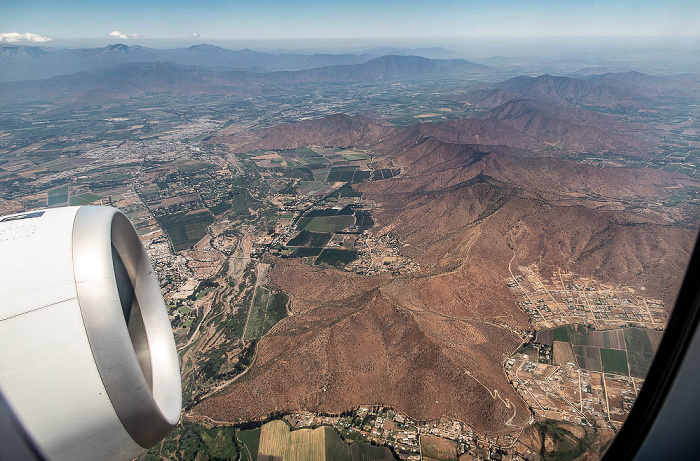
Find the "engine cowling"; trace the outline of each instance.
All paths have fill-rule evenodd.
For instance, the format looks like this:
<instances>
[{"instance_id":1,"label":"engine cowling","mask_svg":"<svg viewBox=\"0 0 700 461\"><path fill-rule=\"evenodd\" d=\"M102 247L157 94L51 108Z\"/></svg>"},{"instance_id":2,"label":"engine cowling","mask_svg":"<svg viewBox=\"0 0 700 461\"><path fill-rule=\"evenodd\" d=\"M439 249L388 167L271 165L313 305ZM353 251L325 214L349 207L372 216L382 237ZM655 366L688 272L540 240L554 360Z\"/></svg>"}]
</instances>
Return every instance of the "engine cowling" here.
<instances>
[{"instance_id":1,"label":"engine cowling","mask_svg":"<svg viewBox=\"0 0 700 461\"><path fill-rule=\"evenodd\" d=\"M172 331L158 281L138 235L125 215L113 207L84 206L51 209L17 214L0 218L0 390L41 454L50 460L103 459L133 459L163 438L178 423L181 407L181 385L178 358Z\"/></svg>"}]
</instances>

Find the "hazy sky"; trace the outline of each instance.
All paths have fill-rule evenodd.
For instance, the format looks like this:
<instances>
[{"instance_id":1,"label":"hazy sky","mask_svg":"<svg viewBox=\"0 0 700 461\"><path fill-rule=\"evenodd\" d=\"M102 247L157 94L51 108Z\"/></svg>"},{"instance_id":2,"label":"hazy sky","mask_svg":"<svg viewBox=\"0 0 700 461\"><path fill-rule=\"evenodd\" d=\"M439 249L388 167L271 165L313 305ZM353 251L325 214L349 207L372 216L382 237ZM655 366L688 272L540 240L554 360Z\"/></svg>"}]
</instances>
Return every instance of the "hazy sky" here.
<instances>
[{"instance_id":1,"label":"hazy sky","mask_svg":"<svg viewBox=\"0 0 700 461\"><path fill-rule=\"evenodd\" d=\"M252 39L315 38L348 38L371 37L379 38L424 37L442 38L546 36L657 36L700 34L700 0L625 0L621 1L509 0L500 2L489 0L438 0L426 1L404 0L248 0L205 0L193 1L171 0L124 0L114 1L92 0L0 0L0 42L40 42L45 39L106 39L114 42L133 43L166 39L189 40L193 42Z\"/></svg>"}]
</instances>

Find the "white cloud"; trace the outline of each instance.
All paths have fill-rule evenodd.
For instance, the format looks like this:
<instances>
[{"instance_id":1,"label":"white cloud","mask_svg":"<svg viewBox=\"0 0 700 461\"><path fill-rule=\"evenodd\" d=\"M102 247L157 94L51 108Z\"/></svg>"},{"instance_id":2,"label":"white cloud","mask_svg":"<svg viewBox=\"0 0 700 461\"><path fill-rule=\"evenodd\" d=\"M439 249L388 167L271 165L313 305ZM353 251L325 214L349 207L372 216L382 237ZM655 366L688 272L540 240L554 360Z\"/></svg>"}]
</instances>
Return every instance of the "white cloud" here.
<instances>
[{"instance_id":1,"label":"white cloud","mask_svg":"<svg viewBox=\"0 0 700 461\"><path fill-rule=\"evenodd\" d=\"M120 32L116 30L114 30L107 34L109 37L121 39L125 40L129 38L127 35Z\"/></svg>"},{"instance_id":2,"label":"white cloud","mask_svg":"<svg viewBox=\"0 0 700 461\"><path fill-rule=\"evenodd\" d=\"M192 32L191 35L191 37L195 38L199 38L201 36L198 33L194 32Z\"/></svg>"},{"instance_id":3,"label":"white cloud","mask_svg":"<svg viewBox=\"0 0 700 461\"><path fill-rule=\"evenodd\" d=\"M128 34L128 35L117 30L114 30L107 34L107 36L114 38L116 38L122 40L130 40L128 39L134 40L142 38L144 38L144 36L139 34L134 33L132 34Z\"/></svg>"},{"instance_id":4,"label":"white cloud","mask_svg":"<svg viewBox=\"0 0 700 461\"><path fill-rule=\"evenodd\" d=\"M21 41L25 41L37 43L53 41L51 38L42 36L37 34L29 33L6 32L4 33L0 33L0 43L16 43Z\"/></svg>"}]
</instances>

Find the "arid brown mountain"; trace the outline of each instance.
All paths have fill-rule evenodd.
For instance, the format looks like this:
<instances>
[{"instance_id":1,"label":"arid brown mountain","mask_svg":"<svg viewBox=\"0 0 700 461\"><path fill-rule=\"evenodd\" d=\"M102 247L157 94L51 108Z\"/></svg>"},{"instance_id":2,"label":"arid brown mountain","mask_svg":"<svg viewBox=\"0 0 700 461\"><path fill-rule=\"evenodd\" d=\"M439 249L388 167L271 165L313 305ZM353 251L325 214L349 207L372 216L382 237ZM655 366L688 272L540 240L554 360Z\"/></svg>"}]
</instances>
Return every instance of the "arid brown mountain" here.
<instances>
[{"instance_id":1,"label":"arid brown mountain","mask_svg":"<svg viewBox=\"0 0 700 461\"><path fill-rule=\"evenodd\" d=\"M644 201L657 201L669 196L679 184L698 183L689 177L656 170L601 169L513 148L462 143L458 123L441 135L453 142L427 135L424 126L395 129L380 133L366 127L367 120L358 119L362 133L374 133L353 141L354 125L342 117L265 130L263 138L280 147L290 135L289 145L299 145L302 139L318 144L323 133L310 133L312 125L323 130L342 119L351 145L364 145L372 138L380 140L370 148L379 155L376 163L401 167L401 176L362 184L357 187L376 202L374 235L390 234L400 241L400 251L420 264L420 270L410 275L369 277L304 265L298 261L272 260L271 284L292 294L294 315L278 323L260 342L257 360L250 372L218 394L199 404L192 412L216 419L257 419L276 410L308 409L335 412L366 403L391 404L421 420L447 415L468 421L479 431L500 434L514 431L528 420L530 414L504 376L500 363L520 342L514 331L528 329L528 320L504 284L519 265L537 264L546 275L560 268L609 283L644 288L646 295L663 299L670 307L690 253L700 216L697 207L667 213L638 205Z\"/></svg>"},{"instance_id":2,"label":"arid brown mountain","mask_svg":"<svg viewBox=\"0 0 700 461\"><path fill-rule=\"evenodd\" d=\"M367 146L374 144L391 132L392 126L366 117L337 114L327 117L295 123L234 135L229 135L229 130L225 129L212 139L211 142L227 145L233 153L242 153L260 149L292 149L303 146L315 145L330 146L346 146L350 145Z\"/></svg>"},{"instance_id":3,"label":"arid brown mountain","mask_svg":"<svg viewBox=\"0 0 700 461\"><path fill-rule=\"evenodd\" d=\"M418 124L407 127L392 128L377 120L357 116L337 115L239 134L231 134L227 129L212 138L212 142L228 145L233 152L247 152L258 149L285 149L308 145L341 146L354 145L363 147L387 140L393 145L409 144L426 137L432 137L448 143L499 145L544 152L548 151L548 155L583 152L628 154L642 158L659 149L652 130L643 131L644 127L619 121L610 116L554 103L530 100L514 100L480 114L475 118L439 123Z\"/></svg>"},{"instance_id":4,"label":"arid brown mountain","mask_svg":"<svg viewBox=\"0 0 700 461\"><path fill-rule=\"evenodd\" d=\"M611 109L636 110L648 104L652 98L663 96L685 96L691 91L697 91L699 80L696 75L652 76L637 72L626 73L610 73L583 78L543 75L536 77L521 76L493 85L489 88L473 91L464 96L461 100L469 102L479 107L496 107L514 99L529 99Z\"/></svg>"},{"instance_id":5,"label":"arid brown mountain","mask_svg":"<svg viewBox=\"0 0 700 461\"><path fill-rule=\"evenodd\" d=\"M658 150L658 146L651 138L652 132L651 128L622 123L610 116L569 106L537 100L517 99L477 115L479 119L502 123L513 128L519 133L540 143L567 151L582 152L612 152L642 157L653 151Z\"/></svg>"},{"instance_id":6,"label":"arid brown mountain","mask_svg":"<svg viewBox=\"0 0 700 461\"><path fill-rule=\"evenodd\" d=\"M537 151L555 150L567 153L576 152L615 153L643 157L659 148L652 130L643 131L641 126L621 122L609 116L555 103L531 100L515 99L495 108L482 112L475 118L439 123L419 124L395 131L394 137L412 142L422 137L433 137L444 142L469 144L500 145Z\"/></svg>"}]
</instances>

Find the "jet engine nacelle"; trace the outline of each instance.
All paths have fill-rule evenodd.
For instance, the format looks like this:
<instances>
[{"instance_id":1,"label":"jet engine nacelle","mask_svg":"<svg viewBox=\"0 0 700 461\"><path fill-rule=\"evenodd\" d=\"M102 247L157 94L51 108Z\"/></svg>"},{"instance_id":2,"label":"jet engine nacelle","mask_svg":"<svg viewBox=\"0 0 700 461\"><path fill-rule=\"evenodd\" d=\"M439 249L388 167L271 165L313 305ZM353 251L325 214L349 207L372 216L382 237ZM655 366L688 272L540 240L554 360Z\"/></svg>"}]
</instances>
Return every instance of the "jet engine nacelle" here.
<instances>
[{"instance_id":1,"label":"jet engine nacelle","mask_svg":"<svg viewBox=\"0 0 700 461\"><path fill-rule=\"evenodd\" d=\"M17 214L0 218L0 391L41 455L49 460L108 459L133 460L165 436L178 423L181 407L181 386L178 358L172 331L158 281L138 235L124 214L112 207L84 206L51 209Z\"/></svg>"}]
</instances>

